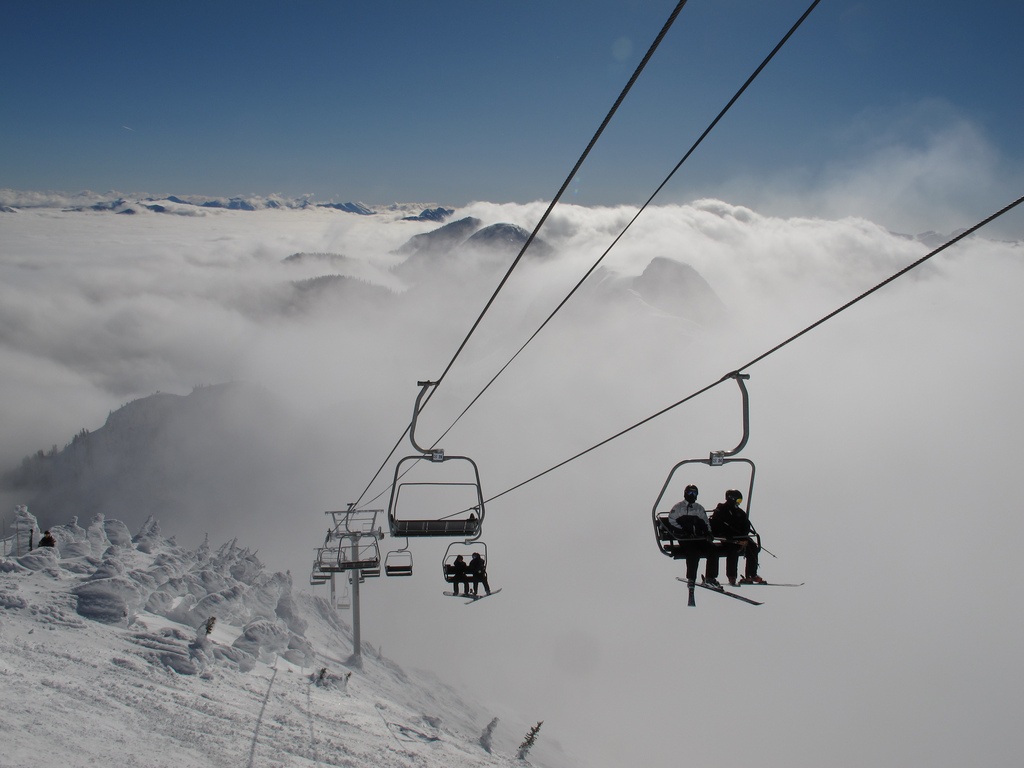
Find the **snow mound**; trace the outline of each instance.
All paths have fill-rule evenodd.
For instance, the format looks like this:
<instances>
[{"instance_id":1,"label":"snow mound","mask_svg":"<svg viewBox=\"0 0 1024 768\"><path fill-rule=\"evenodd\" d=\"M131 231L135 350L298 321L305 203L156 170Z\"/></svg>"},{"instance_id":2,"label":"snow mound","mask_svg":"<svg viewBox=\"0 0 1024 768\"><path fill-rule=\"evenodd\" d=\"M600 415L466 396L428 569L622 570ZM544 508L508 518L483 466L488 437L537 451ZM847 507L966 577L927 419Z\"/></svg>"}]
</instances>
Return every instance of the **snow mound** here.
<instances>
[{"instance_id":1,"label":"snow mound","mask_svg":"<svg viewBox=\"0 0 1024 768\"><path fill-rule=\"evenodd\" d=\"M133 537L122 522L96 515L85 529L76 520L50 529L56 545L0 558L0 657L7 704L0 714L5 739L4 765L19 768L39 765L41 743L46 745L46 761L67 768L100 764L183 768L230 765L385 765L400 768L462 768L510 765L520 727L491 739L494 712L466 703L462 696L428 673L407 672L363 642L361 663L349 665L353 652L350 628L326 599L293 590L289 573L268 573L253 553L232 541L213 551L207 542L190 551L161 536L158 523L150 518ZM35 519L23 509L23 528L37 530Z\"/></svg>"}]
</instances>

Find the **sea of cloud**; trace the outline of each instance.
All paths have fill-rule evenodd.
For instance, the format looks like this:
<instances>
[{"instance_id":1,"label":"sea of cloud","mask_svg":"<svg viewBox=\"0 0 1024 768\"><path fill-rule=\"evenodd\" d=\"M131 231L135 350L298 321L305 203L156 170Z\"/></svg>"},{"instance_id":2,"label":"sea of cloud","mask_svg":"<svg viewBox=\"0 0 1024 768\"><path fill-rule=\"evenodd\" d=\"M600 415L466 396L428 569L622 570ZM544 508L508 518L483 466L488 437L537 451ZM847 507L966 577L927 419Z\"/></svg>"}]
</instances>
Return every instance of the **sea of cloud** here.
<instances>
[{"instance_id":1,"label":"sea of cloud","mask_svg":"<svg viewBox=\"0 0 1024 768\"><path fill-rule=\"evenodd\" d=\"M758 464L751 512L769 550L761 571L772 580L807 582L801 589L761 589L758 608L706 593L688 610L679 565L658 553L651 529L652 505L675 462L735 446L741 434L739 393L730 381L507 495L502 492L711 384L928 252L931 246L862 218L779 218L713 199L646 210L605 260L591 282L623 285L659 256L690 265L707 281L726 309L714 317L692 319L648 304L627 289L610 297L585 285L441 442L442 448L477 460L488 503L486 529L492 582L503 594L468 608L439 595L442 543L414 543L415 577L367 582L363 607L364 635L402 663L427 667L542 720L587 765L676 765L683 757L714 765L847 765L1007 763L1015 749L1013 716L1024 704L1016 638L1022 629L1013 589L1016 551L1024 526L1012 506L1024 365L1017 351L1024 315L1016 295L1024 271L1021 242L972 237L750 368L751 436L744 453ZM211 510L273 567L304 573L322 536L323 512L356 500L408 425L419 380L440 377L514 256L457 252L427 281L403 282L395 249L436 224L326 210L206 211L204 216L128 215L38 207L0 214L0 411L3 466L101 425L110 409L157 391L185 394L195 385L244 380L263 385L292 409L295 434L279 436L281 446L312 445L287 508ZM560 206L539 235L554 249L549 259L524 259L452 367L418 424L420 443L433 442L549 314L634 215L636 209ZM454 214L533 228L546 206L479 203ZM302 292L293 283L329 274L357 278L344 291ZM389 468L363 499L386 507ZM708 507L733 480L710 478L701 495ZM192 547L205 532L196 528L178 534ZM332 255L285 262L292 253ZM976 222L949 218L950 231Z\"/></svg>"}]
</instances>

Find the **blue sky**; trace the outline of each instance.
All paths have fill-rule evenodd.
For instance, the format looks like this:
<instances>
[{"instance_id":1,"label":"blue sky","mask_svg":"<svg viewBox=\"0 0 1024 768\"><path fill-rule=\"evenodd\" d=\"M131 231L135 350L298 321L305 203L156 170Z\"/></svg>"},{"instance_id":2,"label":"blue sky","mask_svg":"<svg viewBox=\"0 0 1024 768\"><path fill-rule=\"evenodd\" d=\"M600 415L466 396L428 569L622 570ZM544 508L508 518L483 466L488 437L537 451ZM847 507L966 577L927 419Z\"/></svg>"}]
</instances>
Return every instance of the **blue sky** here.
<instances>
[{"instance_id":1,"label":"blue sky","mask_svg":"<svg viewBox=\"0 0 1024 768\"><path fill-rule=\"evenodd\" d=\"M650 509L673 462L736 444L736 389L721 388L488 505L493 582L504 594L475 608L440 605L430 576L367 588L365 638L404 665L433 669L539 721L587 766L678 766L680 702L687 704L686 756L709 765L1012 766L1024 697L1016 568L1024 520L1012 506L987 505L983 520L999 537L963 537L948 479L964 499L985 499L1019 472L1023 362L1023 205L999 223L1016 243L973 237L753 367L750 457L758 462L756 522L777 558L763 558L765 577L808 582L757 609L704 595L697 614L683 610L678 566L652 549ZM672 8L675 0L371 2L0 2L0 188L219 196L311 194L324 201L476 203L459 214L527 225L562 182ZM603 264L602 288L581 292L445 440L444 448L479 461L488 498L606 438L754 358L922 255L925 246L846 217L863 216L905 234L970 226L1023 193L1021 2L823 1L804 26ZM0 467L67 440L135 397L228 381L257 382L294 403L298 428L218 458L212 476L234 478L264 460L302 468L238 517L201 485L188 485L216 515L162 524L194 547L211 525L257 537L250 545L301 574L322 534L323 513L357 497L407 424L419 380L439 375L505 268L495 260L455 251L428 280L405 289L394 249L433 225L321 210L125 216L43 210L0 215ZM609 243L627 215L597 206L641 204L811 0L691 0L577 179L544 238L562 247L558 259L532 260L517 271L421 423L423 435L440 434ZM702 325L625 298L628 281L660 256L687 263L710 284L729 312ZM301 312L286 312L285 284L335 271L397 290L393 302L329 297ZM812 222L749 215L729 205L672 206L710 195L769 214L838 218ZM703 665L663 663L677 638L702 651ZM958 562L983 563L984 590L972 579L936 578ZM297 253L348 255L347 259L283 261ZM747 735L722 751L733 718ZM416 550L426 574L442 556ZM622 301L604 300L604 285L621 287ZM551 584L564 585L565 599L550 600Z\"/></svg>"},{"instance_id":2,"label":"blue sky","mask_svg":"<svg viewBox=\"0 0 1024 768\"><path fill-rule=\"evenodd\" d=\"M0 46L0 188L168 194L315 196L318 200L418 201L460 205L476 200L525 202L552 197L676 3L671 0L375 2L4 2ZM783 214L872 215L872 201L891 194L882 210L901 202L916 210L906 224L926 226L932 205L940 222L961 213L965 225L1019 196L1024 167L1021 145L1024 6L1008 0L975 2L825 0L666 189L658 202L682 202L709 195ZM638 204L646 198L810 2L806 0L690 0L570 190L570 200L586 205Z\"/></svg>"}]
</instances>

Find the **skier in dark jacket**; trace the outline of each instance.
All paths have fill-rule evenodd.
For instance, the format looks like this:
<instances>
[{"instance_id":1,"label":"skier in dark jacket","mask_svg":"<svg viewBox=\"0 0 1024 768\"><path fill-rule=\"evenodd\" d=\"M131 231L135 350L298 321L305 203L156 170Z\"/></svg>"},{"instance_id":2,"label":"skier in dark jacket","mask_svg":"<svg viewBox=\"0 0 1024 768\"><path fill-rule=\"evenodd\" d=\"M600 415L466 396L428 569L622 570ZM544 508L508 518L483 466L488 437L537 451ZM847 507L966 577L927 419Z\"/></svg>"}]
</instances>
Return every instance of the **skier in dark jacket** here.
<instances>
[{"instance_id":1,"label":"skier in dark jacket","mask_svg":"<svg viewBox=\"0 0 1024 768\"><path fill-rule=\"evenodd\" d=\"M55 539L51 534L49 530L44 532L44 533L39 542L38 547L54 547L56 543Z\"/></svg>"},{"instance_id":2,"label":"skier in dark jacket","mask_svg":"<svg viewBox=\"0 0 1024 768\"><path fill-rule=\"evenodd\" d=\"M467 597L469 594L469 583L467 574L469 566L465 562L463 555L458 555L453 564L449 566L452 579L454 595L459 595L459 583L464 586L463 592Z\"/></svg>"},{"instance_id":3,"label":"skier in dark jacket","mask_svg":"<svg viewBox=\"0 0 1024 768\"><path fill-rule=\"evenodd\" d=\"M752 529L747 515L740 505L743 499L742 494L739 490L728 490L725 502L718 504L710 518L711 531L714 536L725 540L724 544L726 551L726 575L731 585L736 585L738 573L738 560L741 553L745 556L745 575L740 584L763 583L763 579L757 575L759 546L755 540L750 536Z\"/></svg>"},{"instance_id":4,"label":"skier in dark jacket","mask_svg":"<svg viewBox=\"0 0 1024 768\"><path fill-rule=\"evenodd\" d=\"M485 562L479 553L473 553L468 568L468 574L471 578L473 582L473 596L478 596L479 586L482 582L486 593L489 596L491 592L487 578Z\"/></svg>"}]
</instances>

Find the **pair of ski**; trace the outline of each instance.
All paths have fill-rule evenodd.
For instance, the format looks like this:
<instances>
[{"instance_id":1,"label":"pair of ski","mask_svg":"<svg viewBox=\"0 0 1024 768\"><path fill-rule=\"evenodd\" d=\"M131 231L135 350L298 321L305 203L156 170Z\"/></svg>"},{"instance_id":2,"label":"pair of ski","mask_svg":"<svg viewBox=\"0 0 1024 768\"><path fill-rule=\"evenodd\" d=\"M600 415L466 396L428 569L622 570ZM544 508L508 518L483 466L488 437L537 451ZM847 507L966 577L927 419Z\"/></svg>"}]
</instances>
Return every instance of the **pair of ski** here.
<instances>
[{"instance_id":1,"label":"pair of ski","mask_svg":"<svg viewBox=\"0 0 1024 768\"><path fill-rule=\"evenodd\" d=\"M757 601L724 589L720 587L714 587L702 582L689 583L687 579L680 577L676 577L680 582L687 583L690 588L688 606L695 606L694 593L693 587L700 587L754 605L763 605L763 602ZM802 583L798 584L760 582L748 585L750 586L770 586L793 587L801 586Z\"/></svg>"},{"instance_id":2,"label":"pair of ski","mask_svg":"<svg viewBox=\"0 0 1024 768\"><path fill-rule=\"evenodd\" d=\"M460 598L468 598L468 602L466 604L471 604L490 596L494 595L501 591L501 587L486 594L478 595L459 594L447 591L443 592L443 595Z\"/></svg>"}]
</instances>

